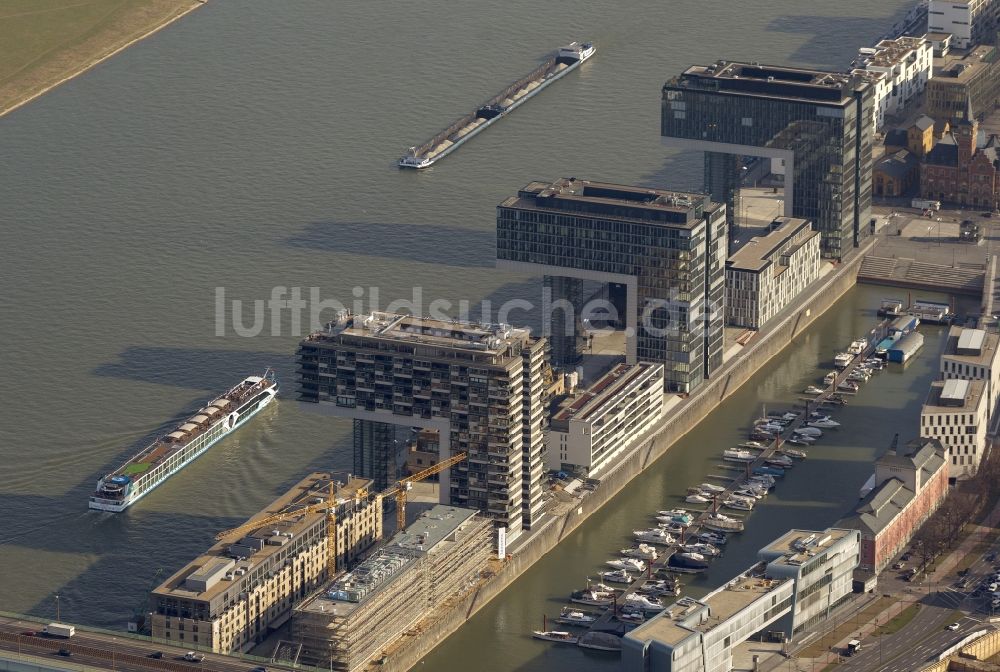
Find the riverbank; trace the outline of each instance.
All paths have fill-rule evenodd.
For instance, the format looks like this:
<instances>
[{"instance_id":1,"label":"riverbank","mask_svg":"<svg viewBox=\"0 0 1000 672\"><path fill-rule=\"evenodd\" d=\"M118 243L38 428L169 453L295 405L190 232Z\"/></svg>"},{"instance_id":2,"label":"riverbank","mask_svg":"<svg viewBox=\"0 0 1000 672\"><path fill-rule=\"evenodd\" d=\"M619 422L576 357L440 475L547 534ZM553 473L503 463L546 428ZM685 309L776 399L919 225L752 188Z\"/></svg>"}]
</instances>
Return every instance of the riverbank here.
<instances>
[{"instance_id":1,"label":"riverbank","mask_svg":"<svg viewBox=\"0 0 1000 672\"><path fill-rule=\"evenodd\" d=\"M0 17L0 117L8 114L167 26L204 4L208 0L134 0L124 3L119 0L92 0L85 2L78 0L17 0L5 4L6 13Z\"/></svg>"}]
</instances>

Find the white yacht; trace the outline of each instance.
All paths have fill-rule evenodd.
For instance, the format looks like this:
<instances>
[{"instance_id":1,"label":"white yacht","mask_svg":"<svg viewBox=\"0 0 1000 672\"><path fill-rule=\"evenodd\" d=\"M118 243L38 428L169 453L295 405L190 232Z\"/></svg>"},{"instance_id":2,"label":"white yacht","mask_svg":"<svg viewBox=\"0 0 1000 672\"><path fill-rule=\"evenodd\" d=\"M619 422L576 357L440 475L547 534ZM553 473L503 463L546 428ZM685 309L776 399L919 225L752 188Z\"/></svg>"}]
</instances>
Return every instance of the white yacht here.
<instances>
[{"instance_id":1,"label":"white yacht","mask_svg":"<svg viewBox=\"0 0 1000 672\"><path fill-rule=\"evenodd\" d=\"M659 545L671 545L675 542L675 538L670 534L664 530L659 528L651 528L643 530L637 530L633 532L634 537L641 542L646 542Z\"/></svg>"},{"instance_id":2,"label":"white yacht","mask_svg":"<svg viewBox=\"0 0 1000 672\"><path fill-rule=\"evenodd\" d=\"M616 569L627 570L631 570L639 572L644 572L646 569L646 564L641 560L633 558L622 558L607 561L606 564Z\"/></svg>"}]
</instances>

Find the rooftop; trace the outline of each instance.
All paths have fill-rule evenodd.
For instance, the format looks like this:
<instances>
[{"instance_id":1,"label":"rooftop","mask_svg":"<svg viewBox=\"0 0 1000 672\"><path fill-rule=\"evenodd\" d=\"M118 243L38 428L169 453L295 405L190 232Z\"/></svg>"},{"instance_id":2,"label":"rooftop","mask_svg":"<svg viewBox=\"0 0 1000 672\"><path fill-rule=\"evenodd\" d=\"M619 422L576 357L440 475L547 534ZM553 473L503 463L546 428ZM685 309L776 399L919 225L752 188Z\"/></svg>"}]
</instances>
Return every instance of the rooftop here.
<instances>
[{"instance_id":1,"label":"rooftop","mask_svg":"<svg viewBox=\"0 0 1000 672\"><path fill-rule=\"evenodd\" d=\"M753 237L728 259L726 263L727 269L750 271L760 271L775 263L780 264L780 259L773 258L776 253L791 254L809 239L820 234L812 229L809 220L784 217L778 217L772 224L773 230L763 236ZM776 276L784 266L775 270Z\"/></svg>"},{"instance_id":2,"label":"rooftop","mask_svg":"<svg viewBox=\"0 0 1000 672\"><path fill-rule=\"evenodd\" d=\"M562 211L584 216L589 215L601 216L613 219L633 219L655 224L691 227L701 220L705 211L722 207L712 202L706 194L647 188L584 180L571 177L549 182L533 181L520 190L517 196L506 199L500 207Z\"/></svg>"},{"instance_id":3,"label":"rooftop","mask_svg":"<svg viewBox=\"0 0 1000 672\"><path fill-rule=\"evenodd\" d=\"M927 84L943 84L964 83L975 77L992 62L995 52L995 46L981 45L967 51L951 51L947 55L934 58L934 74Z\"/></svg>"},{"instance_id":4,"label":"rooftop","mask_svg":"<svg viewBox=\"0 0 1000 672\"><path fill-rule=\"evenodd\" d=\"M836 528L828 528L823 531L817 531L794 529L789 531L763 548L760 553L781 555L776 559L771 561L773 564L799 566L804 564L821 552L829 548L842 539L853 534L855 530Z\"/></svg>"},{"instance_id":5,"label":"rooftop","mask_svg":"<svg viewBox=\"0 0 1000 672\"><path fill-rule=\"evenodd\" d=\"M974 410L978 408L981 399L985 390L986 380L968 380L950 379L933 381L922 409L921 413L950 413L959 410Z\"/></svg>"},{"instance_id":6,"label":"rooftop","mask_svg":"<svg viewBox=\"0 0 1000 672\"><path fill-rule=\"evenodd\" d=\"M667 82L664 87L665 91L689 88L707 90L727 94L814 101L819 103L846 104L852 99L852 92L858 85L864 85L862 79L852 74L797 68L720 60L711 65L692 65L682 75Z\"/></svg>"},{"instance_id":7,"label":"rooftop","mask_svg":"<svg viewBox=\"0 0 1000 672\"><path fill-rule=\"evenodd\" d=\"M529 329L515 328L507 324L491 324L441 320L394 313L374 312L367 314L353 314L348 311L341 311L335 320L329 323L324 331L311 334L308 341L335 339L343 334L381 340L405 341L417 344L432 345L497 354L503 354L509 351L512 345L523 342L530 337Z\"/></svg>"},{"instance_id":8,"label":"rooftop","mask_svg":"<svg viewBox=\"0 0 1000 672\"><path fill-rule=\"evenodd\" d=\"M976 329L967 329L957 326L952 326L949 331L943 356L949 360L980 366L991 366L997 354L997 348L1000 341L1000 335L994 332Z\"/></svg>"},{"instance_id":9,"label":"rooftop","mask_svg":"<svg viewBox=\"0 0 1000 672\"><path fill-rule=\"evenodd\" d=\"M868 48L872 53L867 52L863 49L859 51L859 63L867 67L891 67L902 62L916 50L930 43L923 37L915 37L904 36L893 39L883 39L872 48Z\"/></svg>"},{"instance_id":10,"label":"rooftop","mask_svg":"<svg viewBox=\"0 0 1000 672\"><path fill-rule=\"evenodd\" d=\"M406 575L420 557L432 552L443 542L453 541L455 533L465 525L477 514L477 510L441 505L437 505L424 513L408 529L393 536L385 546L349 572L341 574L322 592L301 604L298 609L313 612L327 612L337 616L347 616L384 590L388 586Z\"/></svg>"},{"instance_id":11,"label":"rooftop","mask_svg":"<svg viewBox=\"0 0 1000 672\"><path fill-rule=\"evenodd\" d=\"M231 535L219 541L203 554L197 557L155 589L154 593L190 599L210 600L219 593L232 587L234 581L225 579L226 573L243 568L248 572L266 561L293 538L323 519L325 508L314 512L298 515L279 522L267 524L250 532ZM330 482L337 483L337 502L343 504L353 500L356 494L369 489L373 480L354 477L349 474L329 474L317 472L309 475L259 513L250 518L248 523L285 511L293 512L328 499ZM246 553L244 561L234 558L233 547L238 547Z\"/></svg>"},{"instance_id":12,"label":"rooftop","mask_svg":"<svg viewBox=\"0 0 1000 672\"><path fill-rule=\"evenodd\" d=\"M618 364L598 380L589 388L567 398L552 419L553 422L566 423L570 420L587 420L605 409L607 405L615 401L618 394L631 383L638 378L655 369L660 369L662 374L662 365L643 362L634 365Z\"/></svg>"}]
</instances>

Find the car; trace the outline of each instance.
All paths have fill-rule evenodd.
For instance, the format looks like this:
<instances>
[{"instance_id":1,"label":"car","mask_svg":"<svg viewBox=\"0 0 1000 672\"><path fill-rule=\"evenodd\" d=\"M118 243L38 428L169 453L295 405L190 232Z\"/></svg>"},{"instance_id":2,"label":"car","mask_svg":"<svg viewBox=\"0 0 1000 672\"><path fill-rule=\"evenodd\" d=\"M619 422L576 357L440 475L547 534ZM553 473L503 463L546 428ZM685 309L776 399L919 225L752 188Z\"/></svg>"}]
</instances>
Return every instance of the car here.
<instances>
[{"instance_id":1,"label":"car","mask_svg":"<svg viewBox=\"0 0 1000 672\"><path fill-rule=\"evenodd\" d=\"M947 627L948 630L953 631L959 629L960 625L958 622L950 623Z\"/></svg>"},{"instance_id":2,"label":"car","mask_svg":"<svg viewBox=\"0 0 1000 672\"><path fill-rule=\"evenodd\" d=\"M892 569L896 570L900 570L905 568L905 563L901 562L896 562L896 563L892 565Z\"/></svg>"},{"instance_id":3,"label":"car","mask_svg":"<svg viewBox=\"0 0 1000 672\"><path fill-rule=\"evenodd\" d=\"M997 582L992 582L988 585L987 590L990 592L996 592L1000 586Z\"/></svg>"},{"instance_id":4,"label":"car","mask_svg":"<svg viewBox=\"0 0 1000 672\"><path fill-rule=\"evenodd\" d=\"M205 659L205 655L191 651L189 651L183 655L183 659L187 661L192 662L201 662Z\"/></svg>"},{"instance_id":5,"label":"car","mask_svg":"<svg viewBox=\"0 0 1000 672\"><path fill-rule=\"evenodd\" d=\"M266 667L262 666L258 666L251 669L250 672L267 672L267 671Z\"/></svg>"},{"instance_id":6,"label":"car","mask_svg":"<svg viewBox=\"0 0 1000 672\"><path fill-rule=\"evenodd\" d=\"M988 562L992 562L994 561L996 557L996 553L994 552L990 552L983 558Z\"/></svg>"},{"instance_id":7,"label":"car","mask_svg":"<svg viewBox=\"0 0 1000 672\"><path fill-rule=\"evenodd\" d=\"M61 656L68 657L72 655L71 651L68 650L68 649L62 648L58 650L58 655Z\"/></svg>"},{"instance_id":8,"label":"car","mask_svg":"<svg viewBox=\"0 0 1000 672\"><path fill-rule=\"evenodd\" d=\"M903 554L900 558L900 560L905 562L906 561L910 560L911 554L908 552Z\"/></svg>"},{"instance_id":9,"label":"car","mask_svg":"<svg viewBox=\"0 0 1000 672\"><path fill-rule=\"evenodd\" d=\"M993 213L988 211L986 212L981 213L981 216L985 218L991 218L993 214Z\"/></svg>"},{"instance_id":10,"label":"car","mask_svg":"<svg viewBox=\"0 0 1000 672\"><path fill-rule=\"evenodd\" d=\"M22 636L26 636L31 637L37 636L37 631L28 630L20 633Z\"/></svg>"},{"instance_id":11,"label":"car","mask_svg":"<svg viewBox=\"0 0 1000 672\"><path fill-rule=\"evenodd\" d=\"M164 656L162 651L156 651L154 652L149 654L148 657L151 658L156 659L160 659Z\"/></svg>"},{"instance_id":12,"label":"car","mask_svg":"<svg viewBox=\"0 0 1000 672\"><path fill-rule=\"evenodd\" d=\"M970 573L970 569L968 568L964 568L958 572L958 576L964 577L968 575Z\"/></svg>"}]
</instances>

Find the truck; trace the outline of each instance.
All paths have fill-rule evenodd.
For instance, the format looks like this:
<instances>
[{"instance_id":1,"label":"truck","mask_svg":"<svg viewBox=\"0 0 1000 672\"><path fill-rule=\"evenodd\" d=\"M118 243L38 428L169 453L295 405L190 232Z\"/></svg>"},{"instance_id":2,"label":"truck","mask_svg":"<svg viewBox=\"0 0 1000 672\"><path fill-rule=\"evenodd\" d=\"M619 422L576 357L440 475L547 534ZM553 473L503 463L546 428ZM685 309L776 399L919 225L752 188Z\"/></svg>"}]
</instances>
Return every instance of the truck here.
<instances>
[{"instance_id":1,"label":"truck","mask_svg":"<svg viewBox=\"0 0 1000 672\"><path fill-rule=\"evenodd\" d=\"M847 647L847 655L851 656L862 649L862 644L860 640L856 639L853 639L848 642Z\"/></svg>"},{"instance_id":2,"label":"truck","mask_svg":"<svg viewBox=\"0 0 1000 672\"><path fill-rule=\"evenodd\" d=\"M911 203L911 207L917 209L938 211L941 207L940 201L924 199L912 199Z\"/></svg>"},{"instance_id":3,"label":"truck","mask_svg":"<svg viewBox=\"0 0 1000 672\"><path fill-rule=\"evenodd\" d=\"M70 638L75 634L75 626L52 622L43 628L43 633L51 637Z\"/></svg>"}]
</instances>

